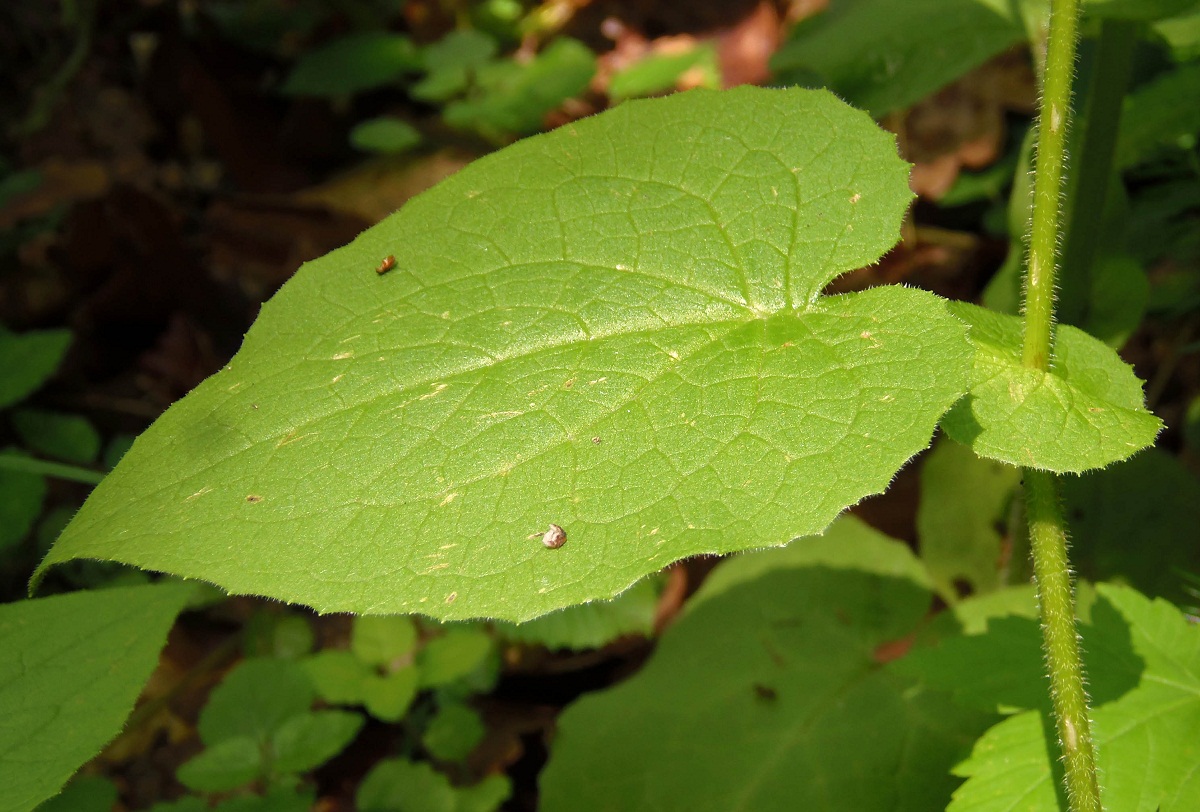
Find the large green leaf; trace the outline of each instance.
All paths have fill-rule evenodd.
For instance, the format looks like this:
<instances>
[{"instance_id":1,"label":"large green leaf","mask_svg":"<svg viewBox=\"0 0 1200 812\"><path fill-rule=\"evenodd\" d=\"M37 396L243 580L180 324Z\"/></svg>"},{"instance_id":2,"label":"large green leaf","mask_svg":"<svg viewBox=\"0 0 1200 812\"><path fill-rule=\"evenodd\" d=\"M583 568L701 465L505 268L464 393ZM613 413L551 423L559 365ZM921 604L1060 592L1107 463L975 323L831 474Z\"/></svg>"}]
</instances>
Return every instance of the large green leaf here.
<instances>
[{"instance_id":1,"label":"large green leaf","mask_svg":"<svg viewBox=\"0 0 1200 812\"><path fill-rule=\"evenodd\" d=\"M1200 525L1200 481L1174 456L1157 449L1149 449L1135 457L1103 471L1091 472L1080 477L1063 477L1061 483L1064 511L1072 534L1071 555L1073 566L1080 576L1089 580L1116 579L1152 597L1164 597L1182 606L1195 600L1188 590L1188 576L1200 574L1200 547L1197 543L1197 529Z\"/></svg>"},{"instance_id":2,"label":"large green leaf","mask_svg":"<svg viewBox=\"0 0 1200 812\"><path fill-rule=\"evenodd\" d=\"M997 54L1025 40L1025 30L1020 7L1009 0L911 0L901 3L890 0L861 0L836 4L819 19L801 25L795 36L772 57L772 67L786 78L791 75L816 74L842 97L878 116L912 105Z\"/></svg>"},{"instance_id":3,"label":"large green leaf","mask_svg":"<svg viewBox=\"0 0 1200 812\"><path fill-rule=\"evenodd\" d=\"M964 391L970 354L962 325L934 295L897 286L826 298L819 293L833 277L873 261L894 242L910 194L892 137L826 92L747 88L628 103L602 115L514 145L467 168L338 251L305 266L264 309L235 360L171 409L144 434L94 493L50 553L47 564L83 557L111 559L213 581L233 592L263 594L325 610L524 620L563 606L614 596L645 575L685 556L783 544L823 529L847 506L886 487L897 468L927 444L937 419ZM566 529L566 545L548 550L539 540L551 522ZM397 267L380 277L375 268L390 254Z\"/></svg>"},{"instance_id":4,"label":"large green leaf","mask_svg":"<svg viewBox=\"0 0 1200 812\"><path fill-rule=\"evenodd\" d=\"M1200 631L1175 608L1163 600L1151 600L1128 588L1101 584L1090 628L1084 628L1083 638L1094 710L1092 715L1105 808L1127 812L1180 812L1200 808L1200 739ZM922 663L919 656L906 665L923 669L928 683L955 688L967 701L999 701L1019 707L1036 707L1003 721L980 739L971 757L955 770L968 778L949 808L955 811L1012 809L1013 787L1023 788L1020 808L1032 812L1058 812L1061 792L1046 693L1020 689L1044 673L1036 622L1011 620L991 623L988 634L966 639Z\"/></svg>"},{"instance_id":5,"label":"large green leaf","mask_svg":"<svg viewBox=\"0 0 1200 812\"><path fill-rule=\"evenodd\" d=\"M963 585L976 594L993 591L1001 586L1003 527L1020 475L1017 469L978 456L960 444L942 440L925 459L921 471L921 497L917 515L917 527L920 554L942 597L951 604L959 602Z\"/></svg>"},{"instance_id":6,"label":"large green leaf","mask_svg":"<svg viewBox=\"0 0 1200 812\"><path fill-rule=\"evenodd\" d=\"M541 778L541 807L545 812L650 809L725 810L929 810L944 808L956 783L948 771L994 716L955 707L945 692L925 690L881 663L880 647L909 635L928 610L931 598L922 577L908 577L921 568L906 548L855 523L838 523L837 537L749 555L730 563L737 572L666 631L653 658L639 674L614 688L579 700L561 716L550 761ZM875 554L883 543L892 547L882 568ZM819 552L807 561L790 553L809 548Z\"/></svg>"},{"instance_id":7,"label":"large green leaf","mask_svg":"<svg viewBox=\"0 0 1200 812\"><path fill-rule=\"evenodd\" d=\"M194 587L171 584L81 592L0 606L0 788L0 811L24 812L58 792L74 772L116 734L156 663L167 633Z\"/></svg>"},{"instance_id":8,"label":"large green leaf","mask_svg":"<svg viewBox=\"0 0 1200 812\"><path fill-rule=\"evenodd\" d=\"M1141 382L1112 349L1078 329L1063 325L1057 331L1053 370L1043 372L1021 365L1021 319L957 301L950 306L954 313L969 324L976 353L970 393L948 413L941 424L950 437L972 448L978 455L1019 466L1062 472L1080 472L1117 462L1152 444L1163 424L1145 409Z\"/></svg>"}]
</instances>

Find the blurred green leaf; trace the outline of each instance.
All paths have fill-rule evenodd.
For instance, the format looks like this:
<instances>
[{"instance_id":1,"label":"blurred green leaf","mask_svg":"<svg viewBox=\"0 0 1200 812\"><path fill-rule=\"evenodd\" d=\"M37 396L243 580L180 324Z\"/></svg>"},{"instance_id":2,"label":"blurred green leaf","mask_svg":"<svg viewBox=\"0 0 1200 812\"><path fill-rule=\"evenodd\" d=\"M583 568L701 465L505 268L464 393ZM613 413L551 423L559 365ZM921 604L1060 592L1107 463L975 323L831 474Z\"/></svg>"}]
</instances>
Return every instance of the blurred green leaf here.
<instances>
[{"instance_id":1,"label":"blurred green leaf","mask_svg":"<svg viewBox=\"0 0 1200 812\"><path fill-rule=\"evenodd\" d=\"M227 740L242 737L264 744L283 723L292 717L308 711L315 697L315 692L304 670L294 661L265 658L247 659L233 668L212 692L198 719L197 730L202 741L210 747Z\"/></svg>"},{"instance_id":2,"label":"blurred green leaf","mask_svg":"<svg viewBox=\"0 0 1200 812\"><path fill-rule=\"evenodd\" d=\"M0 329L0 408L5 408L22 400L40 387L57 369L71 342L70 330L53 330L31 331L21 334L14 334Z\"/></svg>"},{"instance_id":3,"label":"blurred green leaf","mask_svg":"<svg viewBox=\"0 0 1200 812\"><path fill-rule=\"evenodd\" d=\"M90 464L98 459L101 447L101 439L99 433L88 419L81 416L31 409L18 409L13 412L10 419L17 433L29 448L41 454L81 464Z\"/></svg>"},{"instance_id":4,"label":"blurred green leaf","mask_svg":"<svg viewBox=\"0 0 1200 812\"><path fill-rule=\"evenodd\" d=\"M37 806L36 812L111 812L117 801L118 793L116 785L110 779L99 776L84 775L74 778L59 794Z\"/></svg>"},{"instance_id":5,"label":"blurred green leaf","mask_svg":"<svg viewBox=\"0 0 1200 812\"><path fill-rule=\"evenodd\" d=\"M1200 99L1200 61L1170 70L1147 84L1137 88L1126 97L1117 147L1116 162L1119 167L1125 169L1160 156L1164 151L1172 149L1194 149L1200 130L1200 104L1179 103L1184 99Z\"/></svg>"},{"instance_id":6,"label":"blurred green leaf","mask_svg":"<svg viewBox=\"0 0 1200 812\"><path fill-rule=\"evenodd\" d=\"M166 635L192 590L190 585L168 584L77 593L0 605L0 720L0 811L26 812L61 789L74 772L115 736L156 664Z\"/></svg>"},{"instance_id":7,"label":"blurred green leaf","mask_svg":"<svg viewBox=\"0 0 1200 812\"><path fill-rule=\"evenodd\" d=\"M420 676L417 669L411 667L385 674L369 674L362 679L362 702L371 716L386 722L397 722L406 715L417 693Z\"/></svg>"},{"instance_id":8,"label":"blurred green leaf","mask_svg":"<svg viewBox=\"0 0 1200 812\"><path fill-rule=\"evenodd\" d=\"M914 104L997 54L1025 40L1025 30L1019 6L1009 0L911 0L901 3L890 0L864 0L839 5L815 20L805 22L771 58L772 68L784 82L791 73L815 74L825 78L828 88L850 103L867 110L877 117Z\"/></svg>"},{"instance_id":9,"label":"blurred green leaf","mask_svg":"<svg viewBox=\"0 0 1200 812\"><path fill-rule=\"evenodd\" d=\"M47 490L47 484L44 477L26 473L6 470L0 467L0 551L16 544L26 537L41 513L42 506ZM6 453L24 453L9 448Z\"/></svg>"},{"instance_id":10,"label":"blurred green leaf","mask_svg":"<svg viewBox=\"0 0 1200 812\"><path fill-rule=\"evenodd\" d=\"M186 796L176 801L155 803L145 812L208 812L209 806L205 800L196 796Z\"/></svg>"},{"instance_id":11,"label":"blurred green leaf","mask_svg":"<svg viewBox=\"0 0 1200 812\"><path fill-rule=\"evenodd\" d=\"M491 37L482 32L472 29L450 32L440 40L425 47L420 54L426 76L409 89L414 98L430 101L444 101L465 92L470 84L474 71L488 63L497 52L497 44Z\"/></svg>"},{"instance_id":12,"label":"blurred green leaf","mask_svg":"<svg viewBox=\"0 0 1200 812\"><path fill-rule=\"evenodd\" d=\"M554 41L526 65L509 62L493 63L477 75L477 86L468 98L450 103L444 110L445 121L455 127L476 130L489 137L500 138L510 134L521 135L534 133L543 129L545 115L568 99L585 91L596 70L595 56L589 48L572 39L562 38Z\"/></svg>"},{"instance_id":13,"label":"blurred green leaf","mask_svg":"<svg viewBox=\"0 0 1200 812\"><path fill-rule=\"evenodd\" d=\"M509 795L512 789L506 777L494 775L471 787L459 788L453 787L447 778L425 763L417 763L402 759L391 759L378 763L362 781L356 794L356 806L359 812L493 812Z\"/></svg>"},{"instance_id":14,"label":"blurred green leaf","mask_svg":"<svg viewBox=\"0 0 1200 812\"><path fill-rule=\"evenodd\" d=\"M402 120L392 117L380 117L361 122L352 129L349 135L350 144L360 151L390 155L399 154L410 150L421 142L421 136L413 126Z\"/></svg>"},{"instance_id":15,"label":"blurred green leaf","mask_svg":"<svg viewBox=\"0 0 1200 812\"><path fill-rule=\"evenodd\" d=\"M648 635L652 634L658 601L657 579L651 578L640 582L610 601L601 601L569 607L520 624L498 622L493 625L499 634L511 641L542 645L551 649L580 649L599 648L625 635Z\"/></svg>"},{"instance_id":16,"label":"blurred green leaf","mask_svg":"<svg viewBox=\"0 0 1200 812\"><path fill-rule=\"evenodd\" d=\"M352 652L362 661L370 664L384 666L412 652L417 642L417 630L410 617L403 615L390 615L388 616L363 616L355 618L350 644Z\"/></svg>"},{"instance_id":17,"label":"blurred green leaf","mask_svg":"<svg viewBox=\"0 0 1200 812\"><path fill-rule=\"evenodd\" d=\"M1200 58L1200 4L1190 11L1172 18L1155 22L1152 30L1164 39L1169 47L1175 61L1180 63Z\"/></svg>"},{"instance_id":18,"label":"blurred green leaf","mask_svg":"<svg viewBox=\"0 0 1200 812\"><path fill-rule=\"evenodd\" d=\"M360 704L365 700L365 680L373 674L373 670L350 652L338 650L323 650L301 661L303 666L321 699L332 704Z\"/></svg>"},{"instance_id":19,"label":"blurred green leaf","mask_svg":"<svg viewBox=\"0 0 1200 812\"><path fill-rule=\"evenodd\" d=\"M419 653L417 661L420 672L421 687L433 687L443 685L466 676L482 666L492 651L493 642L490 636L479 628L469 627L450 627L442 636L429 639Z\"/></svg>"},{"instance_id":20,"label":"blurred green leaf","mask_svg":"<svg viewBox=\"0 0 1200 812\"><path fill-rule=\"evenodd\" d=\"M1196 8L1196 0L1085 0L1083 5L1086 15L1114 19L1151 21L1169 18Z\"/></svg>"},{"instance_id":21,"label":"blurred green leaf","mask_svg":"<svg viewBox=\"0 0 1200 812\"><path fill-rule=\"evenodd\" d=\"M271 788L264 796L252 795L242 796L228 799L217 805L213 812L310 812L317 808L315 794L312 789L305 789L283 786Z\"/></svg>"},{"instance_id":22,"label":"blurred green leaf","mask_svg":"<svg viewBox=\"0 0 1200 812\"><path fill-rule=\"evenodd\" d=\"M261 775L265 769L263 747L256 739L249 736L237 736L230 738L225 738L207 747L196 756L179 766L175 774L179 782L190 789L201 792L223 792L246 785Z\"/></svg>"},{"instance_id":23,"label":"blurred green leaf","mask_svg":"<svg viewBox=\"0 0 1200 812\"><path fill-rule=\"evenodd\" d=\"M253 616L243 632L244 640L243 649L248 657L262 657L294 660L311 652L315 642L315 637L311 626L307 618L296 614L281 614L264 611L259 611Z\"/></svg>"},{"instance_id":24,"label":"blurred green leaf","mask_svg":"<svg viewBox=\"0 0 1200 812\"><path fill-rule=\"evenodd\" d=\"M334 710L321 710L293 716L277 729L271 739L274 760L272 765L275 770L282 773L298 773L310 770L324 763L338 754L355 738L365 721L364 717L358 713Z\"/></svg>"},{"instance_id":25,"label":"blurred green leaf","mask_svg":"<svg viewBox=\"0 0 1200 812\"><path fill-rule=\"evenodd\" d=\"M327 96L344 96L388 85L404 74L419 67L420 62L417 49L406 36L382 32L349 34L318 49L305 53L297 62L281 88L281 92L292 95Z\"/></svg>"},{"instance_id":26,"label":"blurred green leaf","mask_svg":"<svg viewBox=\"0 0 1200 812\"><path fill-rule=\"evenodd\" d=\"M1092 268L1087 315L1083 327L1086 332L1115 348L1122 347L1142 321L1149 297L1149 282L1145 271L1140 263L1126 255L1114 252L1098 257Z\"/></svg>"},{"instance_id":27,"label":"blurred green leaf","mask_svg":"<svg viewBox=\"0 0 1200 812\"><path fill-rule=\"evenodd\" d=\"M248 795L228 799L217 805L212 812L310 812L317 808L315 794L312 789L305 789L282 786L271 788L264 796Z\"/></svg>"},{"instance_id":28,"label":"blurred green leaf","mask_svg":"<svg viewBox=\"0 0 1200 812\"><path fill-rule=\"evenodd\" d=\"M460 761L466 758L485 735L486 729L477 712L465 705L457 702L449 702L440 706L423 734L422 741L429 753L437 759L444 761Z\"/></svg>"},{"instance_id":29,"label":"blurred green leaf","mask_svg":"<svg viewBox=\"0 0 1200 812\"><path fill-rule=\"evenodd\" d=\"M711 43L706 43L682 53L666 54L652 54L632 64L613 75L608 87L608 95L615 101L636 97L653 95L674 89L681 76L691 70L698 69L703 73L704 81L696 86L718 89L720 85L720 77L716 51Z\"/></svg>"},{"instance_id":30,"label":"blurred green leaf","mask_svg":"<svg viewBox=\"0 0 1200 812\"><path fill-rule=\"evenodd\" d=\"M136 438L132 435L126 434L118 434L112 437L104 451L103 460L104 468L110 470L116 466L120 460L132 445Z\"/></svg>"}]
</instances>

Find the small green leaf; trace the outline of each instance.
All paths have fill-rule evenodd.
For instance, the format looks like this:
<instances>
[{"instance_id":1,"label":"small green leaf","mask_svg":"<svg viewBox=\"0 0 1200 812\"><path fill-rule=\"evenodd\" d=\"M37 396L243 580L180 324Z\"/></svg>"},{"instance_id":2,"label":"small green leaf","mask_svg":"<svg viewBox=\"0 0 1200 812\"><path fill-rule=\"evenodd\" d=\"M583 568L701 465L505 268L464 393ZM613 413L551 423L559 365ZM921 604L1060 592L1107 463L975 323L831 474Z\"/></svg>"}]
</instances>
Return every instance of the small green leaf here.
<instances>
[{"instance_id":1,"label":"small green leaf","mask_svg":"<svg viewBox=\"0 0 1200 812\"><path fill-rule=\"evenodd\" d=\"M285 786L271 788L266 795L246 795L225 800L214 808L213 812L309 812L318 808L314 791L310 789L302 789Z\"/></svg>"},{"instance_id":2,"label":"small green leaf","mask_svg":"<svg viewBox=\"0 0 1200 812\"><path fill-rule=\"evenodd\" d=\"M372 716L386 722L397 722L406 715L417 693L419 685L419 674L417 669L410 667L383 675L369 674L363 678L361 692L363 705Z\"/></svg>"},{"instance_id":3,"label":"small green leaf","mask_svg":"<svg viewBox=\"0 0 1200 812\"><path fill-rule=\"evenodd\" d=\"M213 812L309 812L318 808L314 791L310 789L302 789L284 786L271 788L266 795L246 795L225 800L214 808Z\"/></svg>"},{"instance_id":4,"label":"small green leaf","mask_svg":"<svg viewBox=\"0 0 1200 812\"><path fill-rule=\"evenodd\" d=\"M364 701L364 681L374 673L370 667L348 651L334 650L324 650L300 661L321 699L332 704L359 704Z\"/></svg>"},{"instance_id":5,"label":"small green leaf","mask_svg":"<svg viewBox=\"0 0 1200 812\"><path fill-rule=\"evenodd\" d=\"M387 85L418 66L419 62L416 48L406 36L378 32L348 35L321 48L307 52L295 65L281 89L285 93L293 95L332 96L343 96Z\"/></svg>"},{"instance_id":6,"label":"small green leaf","mask_svg":"<svg viewBox=\"0 0 1200 812\"><path fill-rule=\"evenodd\" d=\"M71 333L67 330L32 331L21 334L14 334L0 329L0 408L5 408L22 400L40 387L57 369L71 342Z\"/></svg>"},{"instance_id":7,"label":"small green leaf","mask_svg":"<svg viewBox=\"0 0 1200 812\"><path fill-rule=\"evenodd\" d=\"M714 88L719 87L719 73L715 48L709 43L681 53L651 55L636 62L613 75L608 88L608 94L615 101L660 93L673 89L681 76L690 70L698 68L704 71L707 80L702 86Z\"/></svg>"},{"instance_id":8,"label":"small green leaf","mask_svg":"<svg viewBox=\"0 0 1200 812\"><path fill-rule=\"evenodd\" d=\"M36 808L36 812L111 812L117 801L118 793L117 787L111 780L98 776L83 775L74 779L65 787L61 793L41 804Z\"/></svg>"},{"instance_id":9,"label":"small green leaf","mask_svg":"<svg viewBox=\"0 0 1200 812\"><path fill-rule=\"evenodd\" d=\"M202 792L219 792L231 790L245 785L258 778L265 768L261 744L253 738L248 736L239 736L232 738L227 738L209 746L196 756L181 765L175 773L180 783L192 790Z\"/></svg>"},{"instance_id":10,"label":"small green leaf","mask_svg":"<svg viewBox=\"0 0 1200 812\"><path fill-rule=\"evenodd\" d=\"M0 467L0 551L21 541L26 537L40 514L47 490L47 485L44 477L32 474L6 470ZM11 449L5 453L13 453Z\"/></svg>"},{"instance_id":11,"label":"small green leaf","mask_svg":"<svg viewBox=\"0 0 1200 812\"><path fill-rule=\"evenodd\" d=\"M191 593L192 586L171 584L75 593L43 599L20 601L0 606L0 738L0 811L25 812L58 792L74 772L116 734L154 667L170 626Z\"/></svg>"},{"instance_id":12,"label":"small green leaf","mask_svg":"<svg viewBox=\"0 0 1200 812\"><path fill-rule=\"evenodd\" d=\"M335 710L321 710L294 716L277 729L271 739L274 760L272 766L280 773L298 773L307 771L324 763L338 754L355 738L365 721L362 714Z\"/></svg>"},{"instance_id":13,"label":"small green leaf","mask_svg":"<svg viewBox=\"0 0 1200 812\"><path fill-rule=\"evenodd\" d=\"M1002 534L1011 500L1020 480L1019 469L976 456L968 447L942 440L925 459L921 472L921 494L917 517L917 527L920 555L943 598L953 605L961 597L957 582L962 582L974 594L989 592L1000 586L999 571L1002 555Z\"/></svg>"},{"instance_id":14,"label":"small green leaf","mask_svg":"<svg viewBox=\"0 0 1200 812\"><path fill-rule=\"evenodd\" d=\"M976 349L971 391L941 421L948 436L972 448L980 456L1030 468L1076 473L1122 460L1153 443L1163 423L1145 409L1140 381L1112 349L1081 331L1066 325L1058 327L1052 372L1046 373L1021 365L1021 321L1016 317L997 313L963 302L954 302L951 311L970 325L970 339Z\"/></svg>"},{"instance_id":15,"label":"small green leaf","mask_svg":"<svg viewBox=\"0 0 1200 812\"><path fill-rule=\"evenodd\" d=\"M29 409L20 409L13 412L11 416L13 427L25 443L33 450L42 454L82 464L93 463L100 455L101 437L90 421L80 416Z\"/></svg>"},{"instance_id":16,"label":"small green leaf","mask_svg":"<svg viewBox=\"0 0 1200 812\"><path fill-rule=\"evenodd\" d=\"M243 631L244 640L243 650L247 657L259 657L289 659L296 659L311 652L315 642L315 636L307 618L294 614L280 614L273 612L259 611L251 619Z\"/></svg>"},{"instance_id":17,"label":"small green leaf","mask_svg":"<svg viewBox=\"0 0 1200 812\"><path fill-rule=\"evenodd\" d=\"M525 135L543 129L545 115L566 100L585 91L596 69L595 56L591 49L572 39L562 38L554 41L534 59L526 64L507 62L494 63L485 71L480 71L477 91L470 98L448 104L444 111L444 119L453 126L474 129L490 137L498 138L508 134Z\"/></svg>"},{"instance_id":18,"label":"small green leaf","mask_svg":"<svg viewBox=\"0 0 1200 812\"><path fill-rule=\"evenodd\" d=\"M425 47L422 52L422 63L428 75L409 89L414 98L430 101L444 101L466 90L472 78L472 71L483 66L495 56L497 49L496 41L484 33L473 29L451 32L440 40Z\"/></svg>"},{"instance_id":19,"label":"small green leaf","mask_svg":"<svg viewBox=\"0 0 1200 812\"><path fill-rule=\"evenodd\" d=\"M418 660L422 687L433 687L447 684L470 674L482 666L491 652L493 644L491 637L479 628L450 628L442 636L429 640L419 653Z\"/></svg>"},{"instance_id":20,"label":"small green leaf","mask_svg":"<svg viewBox=\"0 0 1200 812\"><path fill-rule=\"evenodd\" d=\"M456 702L450 702L440 707L431 721L422 738L422 742L433 757L443 761L460 761L466 758L485 735L486 729L478 714L466 705Z\"/></svg>"},{"instance_id":21,"label":"small green leaf","mask_svg":"<svg viewBox=\"0 0 1200 812\"><path fill-rule=\"evenodd\" d=\"M745 581L740 574L691 609L665 632L651 661L636 675L606 692L584 696L561 715L549 765L541 775L541 807L545 812L613 809L762 810L831 809L860 810L926 810L943 808L956 782L947 773L959 755L993 717L955 707L946 694L927 690L883 665L873 655L878 646L910 634L928 610L931 596L921 583L900 575L876 575L872 540L857 550L827 545L826 557L840 556L842 567L790 559L790 549L750 554ZM907 558L905 569L920 570L904 546L890 541L896 558Z\"/></svg>"},{"instance_id":22,"label":"small green leaf","mask_svg":"<svg viewBox=\"0 0 1200 812\"><path fill-rule=\"evenodd\" d=\"M352 652L363 662L374 665L386 665L412 652L417 642L417 631L410 617L402 615L390 616L363 616L355 619L350 644Z\"/></svg>"},{"instance_id":23,"label":"small green leaf","mask_svg":"<svg viewBox=\"0 0 1200 812\"><path fill-rule=\"evenodd\" d=\"M614 599L569 607L520 624L496 622L493 627L507 640L541 645L551 649L580 649L599 648L625 635L638 635L649 636L653 630L659 591L655 578L640 582Z\"/></svg>"},{"instance_id":24,"label":"small green leaf","mask_svg":"<svg viewBox=\"0 0 1200 812\"><path fill-rule=\"evenodd\" d=\"M417 763L402 759L391 759L378 763L364 778L356 794L356 808L361 812L493 812L512 792L507 778L500 776L489 776L473 787L459 788L453 787L445 776L437 772L427 763Z\"/></svg>"},{"instance_id":25,"label":"small green leaf","mask_svg":"<svg viewBox=\"0 0 1200 812\"><path fill-rule=\"evenodd\" d=\"M826 298L820 293L834 277L874 261L895 242L911 193L891 135L826 92L748 88L637 101L509 147L459 172L347 246L304 267L267 306L232 363L166 412L96 489L41 566L78 558L116 560L327 610L526 620L557 608L614 596L647 575L687 556L773 546L822 531L847 506L885 489L900 466L926 446L939 416L964 393L970 352L963 326L933 294L897 286ZM551 522L566 528L566 545L550 551L537 540ZM374 269L390 254L398 265L382 277Z\"/></svg>"},{"instance_id":26,"label":"small green leaf","mask_svg":"<svg viewBox=\"0 0 1200 812\"><path fill-rule=\"evenodd\" d=\"M294 661L260 658L245 660L230 671L212 692L198 719L197 730L202 741L209 747L233 738L244 737L263 744L289 718L308 711L315 697L315 691L304 670Z\"/></svg>"},{"instance_id":27,"label":"small green leaf","mask_svg":"<svg viewBox=\"0 0 1200 812\"><path fill-rule=\"evenodd\" d=\"M349 136L350 144L361 151L391 155L407 152L421 142L421 136L413 126L402 120L394 117L379 117L358 123L351 131Z\"/></svg>"}]
</instances>

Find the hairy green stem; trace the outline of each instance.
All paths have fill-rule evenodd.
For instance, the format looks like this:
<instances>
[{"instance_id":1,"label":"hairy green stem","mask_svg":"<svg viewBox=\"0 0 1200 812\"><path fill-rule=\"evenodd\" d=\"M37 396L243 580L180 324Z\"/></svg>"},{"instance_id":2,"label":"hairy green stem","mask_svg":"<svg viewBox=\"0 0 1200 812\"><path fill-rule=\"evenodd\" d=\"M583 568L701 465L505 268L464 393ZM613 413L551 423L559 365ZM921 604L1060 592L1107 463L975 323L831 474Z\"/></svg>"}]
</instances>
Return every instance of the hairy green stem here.
<instances>
[{"instance_id":1,"label":"hairy green stem","mask_svg":"<svg viewBox=\"0 0 1200 812\"><path fill-rule=\"evenodd\" d=\"M1036 369L1048 370L1051 355L1054 299L1055 259L1060 227L1060 198L1063 187L1066 137L1069 117L1072 74L1074 62L1079 0L1055 0L1052 3L1046 61L1037 134L1033 213L1026 282L1023 364Z\"/></svg>"},{"instance_id":2,"label":"hairy green stem","mask_svg":"<svg viewBox=\"0 0 1200 812\"><path fill-rule=\"evenodd\" d=\"M1067 539L1054 475L1048 472L1025 469L1024 474L1025 498L1045 652L1050 674L1051 689L1069 802L1072 812L1098 812L1101 807L1090 728L1089 711L1075 620L1074 598L1067 552Z\"/></svg>"},{"instance_id":3,"label":"hairy green stem","mask_svg":"<svg viewBox=\"0 0 1200 812\"><path fill-rule=\"evenodd\" d=\"M48 461L9 452L0 453L0 469L16 472L52 477L93 485L99 484L106 475L102 472L73 465Z\"/></svg>"},{"instance_id":4,"label":"hairy green stem","mask_svg":"<svg viewBox=\"0 0 1200 812\"><path fill-rule=\"evenodd\" d=\"M1026 512L1038 594L1044 645L1070 809L1074 812L1099 812L1101 806L1076 624L1065 527L1053 473L1028 469L1024 471ZM1078 0L1052 0L1039 122L1034 184L1034 199L1026 287L1023 364L1034 369L1048 372L1052 355L1056 250L1060 229L1060 198L1063 188L1066 137L1069 119L1078 16Z\"/></svg>"}]
</instances>

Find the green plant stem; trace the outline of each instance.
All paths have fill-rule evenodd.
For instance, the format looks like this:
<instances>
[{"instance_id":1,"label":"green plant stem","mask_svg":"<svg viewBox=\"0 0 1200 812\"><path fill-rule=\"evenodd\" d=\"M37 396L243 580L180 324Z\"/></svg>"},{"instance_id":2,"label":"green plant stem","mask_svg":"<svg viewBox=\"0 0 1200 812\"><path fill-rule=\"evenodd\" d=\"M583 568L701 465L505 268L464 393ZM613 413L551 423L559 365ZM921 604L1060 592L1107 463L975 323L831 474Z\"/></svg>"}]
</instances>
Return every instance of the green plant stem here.
<instances>
[{"instance_id":1,"label":"green plant stem","mask_svg":"<svg viewBox=\"0 0 1200 812\"><path fill-rule=\"evenodd\" d=\"M13 453L0 453L0 470L5 470L58 478L93 485L99 484L105 478L105 473L73 465L48 461Z\"/></svg>"},{"instance_id":2,"label":"green plant stem","mask_svg":"<svg viewBox=\"0 0 1200 812\"><path fill-rule=\"evenodd\" d=\"M1025 502L1045 651L1070 809L1074 812L1099 812L1101 806L1076 624L1065 527L1053 473L1028 469L1024 470ZM1066 136L1070 114L1071 81L1074 64L1079 0L1052 0L1038 131L1031 237L1027 272L1023 364L1036 370L1049 371L1052 354L1056 249L1060 227L1060 198L1063 187Z\"/></svg>"},{"instance_id":3,"label":"green plant stem","mask_svg":"<svg viewBox=\"0 0 1200 812\"><path fill-rule=\"evenodd\" d=\"M1026 282L1023 364L1036 369L1048 371L1051 354L1054 307L1055 260L1060 228L1060 198L1063 187L1066 136L1068 127L1078 12L1078 0L1054 0L1051 5L1049 36L1037 136L1033 213Z\"/></svg>"},{"instance_id":4,"label":"green plant stem","mask_svg":"<svg viewBox=\"0 0 1200 812\"><path fill-rule=\"evenodd\" d=\"M1050 672L1051 688L1070 808L1074 812L1096 812L1102 808L1095 768L1094 750L1090 732L1089 711L1075 620L1074 598L1067 552L1067 542L1055 479L1052 473L1027 469L1024 473L1026 504L1045 651Z\"/></svg>"}]
</instances>

